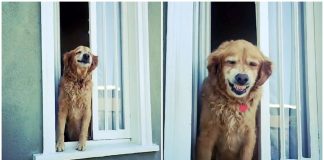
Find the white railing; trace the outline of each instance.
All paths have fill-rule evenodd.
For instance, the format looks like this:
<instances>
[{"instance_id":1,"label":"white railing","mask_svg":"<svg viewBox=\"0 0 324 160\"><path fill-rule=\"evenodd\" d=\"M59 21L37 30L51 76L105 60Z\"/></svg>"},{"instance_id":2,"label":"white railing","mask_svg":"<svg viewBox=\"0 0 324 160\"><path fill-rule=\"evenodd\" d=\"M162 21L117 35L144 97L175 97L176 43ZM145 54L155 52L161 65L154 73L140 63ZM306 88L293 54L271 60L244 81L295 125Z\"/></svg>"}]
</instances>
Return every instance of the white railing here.
<instances>
[{"instance_id":1,"label":"white railing","mask_svg":"<svg viewBox=\"0 0 324 160\"><path fill-rule=\"evenodd\" d=\"M98 85L97 88L99 90L115 90L120 91L121 88L115 85L105 85L107 86L102 85Z\"/></svg>"}]
</instances>

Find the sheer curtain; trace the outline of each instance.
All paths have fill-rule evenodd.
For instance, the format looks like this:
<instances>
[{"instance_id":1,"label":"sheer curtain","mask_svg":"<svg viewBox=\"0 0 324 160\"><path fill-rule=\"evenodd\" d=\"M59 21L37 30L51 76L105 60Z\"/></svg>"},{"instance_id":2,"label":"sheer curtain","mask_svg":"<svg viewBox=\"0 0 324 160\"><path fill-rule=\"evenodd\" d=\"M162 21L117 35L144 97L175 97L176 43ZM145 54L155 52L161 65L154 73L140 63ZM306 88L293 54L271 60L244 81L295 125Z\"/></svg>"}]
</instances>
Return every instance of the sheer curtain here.
<instances>
[{"instance_id":1,"label":"sheer curtain","mask_svg":"<svg viewBox=\"0 0 324 160\"><path fill-rule=\"evenodd\" d=\"M297 138L297 118L296 105L298 100L301 107L301 118L302 142L303 146L302 151L303 157L310 158L309 140L308 117L306 102L305 95L305 60L304 37L303 18L303 3L293 2L278 3L273 2L269 4L269 29L270 33L269 37L270 47L270 58L273 63L273 74L270 79L270 108L271 120L270 124L271 148L271 159L275 160L280 159L280 152L283 151L286 158L291 159L297 159ZM298 5L298 15L296 15L293 9L293 5L297 3ZM296 98L296 91L299 90L301 99ZM284 109L280 111L280 102L283 102ZM298 16L298 23L293 20L294 16ZM296 82L297 78L300 82L300 86L296 86ZM298 53L299 55L299 60L297 63L295 58ZM299 70L299 77L296 76L296 69ZM298 32L294 32L294 27L298 27ZM299 46L294 43L297 37ZM280 118L280 115L283 115L283 122ZM280 148L282 144L284 144L285 148ZM284 138L284 142L280 141ZM300 66L299 69L295 67Z\"/></svg>"}]
</instances>

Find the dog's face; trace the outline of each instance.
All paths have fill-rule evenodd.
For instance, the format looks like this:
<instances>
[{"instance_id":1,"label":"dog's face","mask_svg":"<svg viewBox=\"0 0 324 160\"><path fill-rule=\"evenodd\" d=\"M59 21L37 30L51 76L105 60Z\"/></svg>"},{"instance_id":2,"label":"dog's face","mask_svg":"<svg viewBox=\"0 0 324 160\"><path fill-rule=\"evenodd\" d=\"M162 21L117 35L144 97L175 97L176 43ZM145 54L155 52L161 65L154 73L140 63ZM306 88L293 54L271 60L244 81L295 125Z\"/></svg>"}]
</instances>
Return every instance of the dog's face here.
<instances>
[{"instance_id":1,"label":"dog's face","mask_svg":"<svg viewBox=\"0 0 324 160\"><path fill-rule=\"evenodd\" d=\"M84 46L80 46L75 49L71 51L64 54L64 68L68 67L73 70L79 74L83 74L88 73L95 69L97 67L98 61L98 56L95 56L90 49L90 48Z\"/></svg>"},{"instance_id":2,"label":"dog's face","mask_svg":"<svg viewBox=\"0 0 324 160\"><path fill-rule=\"evenodd\" d=\"M82 46L75 48L75 53L76 53L74 57L74 60L79 67L82 68L88 68L92 63L93 58L92 58L93 56L91 52L90 48Z\"/></svg>"},{"instance_id":3,"label":"dog's face","mask_svg":"<svg viewBox=\"0 0 324 160\"><path fill-rule=\"evenodd\" d=\"M209 64L208 68L210 72L208 74L221 74L218 76L218 82L223 83L223 88L226 89L227 94L233 97L237 97L239 98L244 97L250 92L252 88L262 85L271 74L271 63L255 46L248 42L244 40L236 40L238 41L223 42L217 50L210 55L209 60Z\"/></svg>"},{"instance_id":4,"label":"dog's face","mask_svg":"<svg viewBox=\"0 0 324 160\"><path fill-rule=\"evenodd\" d=\"M238 97L244 97L250 90L254 84L258 74L258 68L260 64L259 57L255 56L253 52L249 52L247 49L246 52L241 52L240 54L240 51L229 52L230 54L225 57L224 60L224 65L223 72L225 80L225 84L227 85L227 93L228 93L233 96Z\"/></svg>"}]
</instances>

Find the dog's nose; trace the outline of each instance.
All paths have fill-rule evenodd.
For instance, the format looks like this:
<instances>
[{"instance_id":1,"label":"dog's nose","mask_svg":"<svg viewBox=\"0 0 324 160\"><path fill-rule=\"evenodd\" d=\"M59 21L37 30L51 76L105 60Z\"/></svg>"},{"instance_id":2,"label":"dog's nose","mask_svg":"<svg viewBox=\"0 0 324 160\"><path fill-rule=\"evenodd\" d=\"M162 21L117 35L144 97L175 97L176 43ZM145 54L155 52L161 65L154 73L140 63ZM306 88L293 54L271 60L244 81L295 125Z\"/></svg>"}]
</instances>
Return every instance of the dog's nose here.
<instances>
[{"instance_id":1,"label":"dog's nose","mask_svg":"<svg viewBox=\"0 0 324 160\"><path fill-rule=\"evenodd\" d=\"M235 76L235 80L236 80L238 84L243 85L245 85L249 79L247 74L238 74Z\"/></svg>"},{"instance_id":2,"label":"dog's nose","mask_svg":"<svg viewBox=\"0 0 324 160\"><path fill-rule=\"evenodd\" d=\"M83 57L83 59L88 60L89 58L89 54L84 54Z\"/></svg>"}]
</instances>

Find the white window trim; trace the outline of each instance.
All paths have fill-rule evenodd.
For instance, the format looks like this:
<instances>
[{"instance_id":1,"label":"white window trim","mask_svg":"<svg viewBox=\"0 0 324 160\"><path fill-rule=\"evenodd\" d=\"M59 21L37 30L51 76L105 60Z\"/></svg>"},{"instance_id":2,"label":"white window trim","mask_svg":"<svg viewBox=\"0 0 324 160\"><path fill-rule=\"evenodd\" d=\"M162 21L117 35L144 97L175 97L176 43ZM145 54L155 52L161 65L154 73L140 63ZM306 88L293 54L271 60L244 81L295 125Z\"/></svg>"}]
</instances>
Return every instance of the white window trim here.
<instances>
[{"instance_id":1,"label":"white window trim","mask_svg":"<svg viewBox=\"0 0 324 160\"><path fill-rule=\"evenodd\" d=\"M192 75L193 55L194 50L192 46L194 43L193 38L194 6L194 2L188 2L184 3L178 2L168 2L167 32L166 67L166 78L165 95L169 95L165 97L165 138L164 159L190 159L191 151L191 131L192 127L191 123L192 111L192 90L193 92L192 83L193 79Z\"/></svg>"},{"instance_id":2,"label":"white window trim","mask_svg":"<svg viewBox=\"0 0 324 160\"><path fill-rule=\"evenodd\" d=\"M322 65L323 59L323 54L322 56L323 51L322 44L323 44L322 37L322 25L323 21L322 16L322 9L323 3L321 2L312 3L314 4L314 19L317 19L313 21L315 22L314 27L315 38L315 42L316 62L316 69L318 69L316 73L321 73L317 77L317 88L321 88L317 90L317 100L318 110L317 114L319 121L318 127L319 131L319 157L322 155L322 159L324 159L323 151L322 146L323 148L323 120L322 115L323 111L322 104L323 97L322 93L323 79L323 63Z\"/></svg>"},{"instance_id":3,"label":"white window trim","mask_svg":"<svg viewBox=\"0 0 324 160\"><path fill-rule=\"evenodd\" d=\"M259 137L260 142L258 147L260 148L259 154L258 154L260 159L263 160L269 159L270 156L271 158L271 151L270 130L270 112L268 107L266 107L266 106L270 106L269 101L270 103L270 98L269 81L266 81L263 85L263 95L261 100L261 107L259 107L260 111L260 123L262 122L263 123L259 125L260 127L260 139ZM268 13L268 3L266 2L259 2L254 6L256 6L256 10L257 36L257 44L258 46L265 56L269 57L269 54L270 50L268 40L269 42Z\"/></svg>"},{"instance_id":4,"label":"white window trim","mask_svg":"<svg viewBox=\"0 0 324 160\"><path fill-rule=\"evenodd\" d=\"M125 20L133 20L135 24L134 26L125 25L127 32L122 34L133 34L138 43L126 45L122 50L128 54L128 49L134 56L134 50L139 54L138 61L139 66L138 70L139 74L140 86L138 86L140 90L140 95L146 95L139 100L140 110L134 110L134 118L132 130L138 130L141 132L132 132L132 138L130 142L123 140L89 141L87 143L88 146L86 151L80 152L75 150L76 142L66 142L66 147L64 152L56 152L55 143L55 104L55 86L56 88L54 72L55 74L55 55L60 54L59 39L59 2L41 2L41 9L42 41L42 75L43 97L43 153L33 155L33 160L70 159L77 159L115 155L136 153L156 151L159 151L159 146L152 143L151 114L149 91L149 73L148 34L147 3L123 3L123 9L136 11L137 14L128 13ZM125 57L134 59L135 58L130 55ZM96 51L96 47L92 45L94 51ZM91 44L93 45L93 40L91 37ZM133 17L138 14L137 18ZM92 32L95 32L92 27Z\"/></svg>"},{"instance_id":5,"label":"white window trim","mask_svg":"<svg viewBox=\"0 0 324 160\"><path fill-rule=\"evenodd\" d=\"M168 95L165 99L165 148L164 153L165 159L190 159L195 157L195 150L197 130L197 111L198 93L203 80L207 74L206 64L208 56L210 52L210 2L189 2L185 3L173 2L168 2L167 36L166 67L166 87L165 94Z\"/></svg>"}]
</instances>

